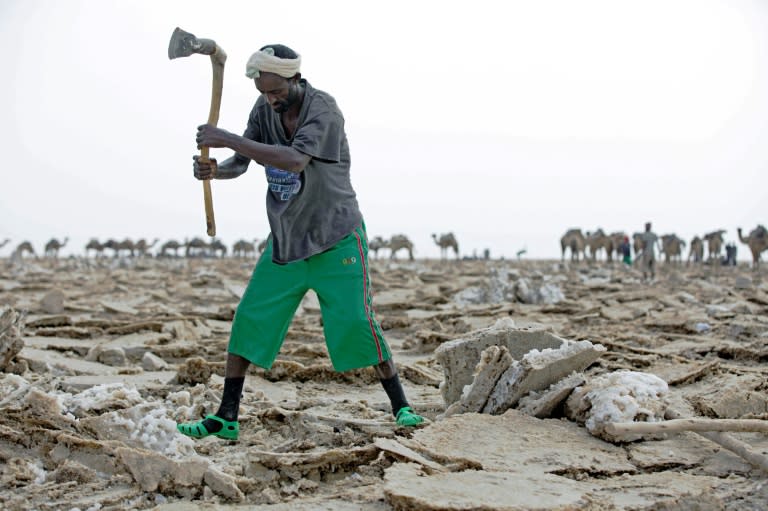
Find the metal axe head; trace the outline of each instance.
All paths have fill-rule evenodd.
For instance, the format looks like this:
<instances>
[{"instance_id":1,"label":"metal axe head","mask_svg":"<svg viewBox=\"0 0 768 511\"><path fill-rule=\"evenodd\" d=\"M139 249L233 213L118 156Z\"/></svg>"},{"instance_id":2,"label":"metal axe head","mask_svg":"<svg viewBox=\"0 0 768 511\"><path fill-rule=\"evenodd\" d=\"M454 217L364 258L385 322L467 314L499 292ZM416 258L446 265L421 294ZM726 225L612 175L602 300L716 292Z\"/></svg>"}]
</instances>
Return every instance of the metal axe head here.
<instances>
[{"instance_id":1,"label":"metal axe head","mask_svg":"<svg viewBox=\"0 0 768 511\"><path fill-rule=\"evenodd\" d=\"M199 39L192 34L185 31L177 27L173 33L169 44L168 53L169 59L184 57L197 53L208 55L213 55L216 51L216 44L213 40L207 39Z\"/></svg>"}]
</instances>

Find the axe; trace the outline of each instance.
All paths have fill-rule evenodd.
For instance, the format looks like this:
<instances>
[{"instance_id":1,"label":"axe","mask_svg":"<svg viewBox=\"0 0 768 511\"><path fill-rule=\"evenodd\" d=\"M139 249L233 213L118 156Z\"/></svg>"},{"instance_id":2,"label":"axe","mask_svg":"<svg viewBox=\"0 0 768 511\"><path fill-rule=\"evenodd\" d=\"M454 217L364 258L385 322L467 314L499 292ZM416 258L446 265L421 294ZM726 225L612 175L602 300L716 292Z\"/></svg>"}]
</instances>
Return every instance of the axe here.
<instances>
[{"instance_id":1,"label":"axe","mask_svg":"<svg viewBox=\"0 0 768 511\"><path fill-rule=\"evenodd\" d=\"M169 59L184 57L197 53L206 55L210 55L213 71L212 91L208 122L211 126L216 126L219 116L223 85L223 71L227 55L212 39L199 39L192 34L177 27L172 34L168 50ZM204 180L203 184L207 230L207 234L212 237L216 235L210 180ZM204 163L209 162L209 147L202 147L199 162Z\"/></svg>"}]
</instances>

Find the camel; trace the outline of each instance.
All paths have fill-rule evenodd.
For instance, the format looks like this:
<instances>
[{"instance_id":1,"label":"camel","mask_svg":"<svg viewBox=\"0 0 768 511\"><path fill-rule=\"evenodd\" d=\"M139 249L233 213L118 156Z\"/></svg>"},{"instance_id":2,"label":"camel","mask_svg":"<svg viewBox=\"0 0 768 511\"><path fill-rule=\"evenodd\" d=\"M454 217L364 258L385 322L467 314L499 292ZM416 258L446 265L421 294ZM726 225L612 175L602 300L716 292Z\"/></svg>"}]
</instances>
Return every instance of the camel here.
<instances>
[{"instance_id":1,"label":"camel","mask_svg":"<svg viewBox=\"0 0 768 511\"><path fill-rule=\"evenodd\" d=\"M178 250L186 245L184 245L174 240L170 240L166 242L161 246L159 257L166 257L170 256L170 251L174 251L174 257L178 257Z\"/></svg>"},{"instance_id":2,"label":"camel","mask_svg":"<svg viewBox=\"0 0 768 511\"><path fill-rule=\"evenodd\" d=\"M206 255L208 250L209 246L202 238L196 237L191 240L187 240L185 243L186 248L185 251L185 257L201 257Z\"/></svg>"},{"instance_id":3,"label":"camel","mask_svg":"<svg viewBox=\"0 0 768 511\"><path fill-rule=\"evenodd\" d=\"M587 232L586 237L586 246L589 247L591 261L595 261L597 258L597 254L600 250L604 250L606 254L606 261L611 262L612 260L613 244L612 238L604 233L605 232L599 227L595 232L591 233Z\"/></svg>"},{"instance_id":4,"label":"camel","mask_svg":"<svg viewBox=\"0 0 768 511\"><path fill-rule=\"evenodd\" d=\"M47 242L44 248L44 253L45 257L57 258L59 250L65 246L68 241L68 237L65 237L62 243L57 240L58 239L53 238Z\"/></svg>"},{"instance_id":5,"label":"camel","mask_svg":"<svg viewBox=\"0 0 768 511\"><path fill-rule=\"evenodd\" d=\"M723 234L727 231L723 230L719 230L706 234L703 238L708 242L707 246L708 250L708 260L719 265L720 253L723 243Z\"/></svg>"},{"instance_id":6,"label":"camel","mask_svg":"<svg viewBox=\"0 0 768 511\"><path fill-rule=\"evenodd\" d=\"M99 242L96 238L92 238L85 246L85 257L88 258L90 249L91 250L95 251L95 257L99 257L103 256L103 253L105 246Z\"/></svg>"},{"instance_id":7,"label":"camel","mask_svg":"<svg viewBox=\"0 0 768 511\"><path fill-rule=\"evenodd\" d=\"M368 241L368 249L374 253L374 258L378 260L378 251L384 248L387 248L388 243L380 236L376 236Z\"/></svg>"},{"instance_id":8,"label":"camel","mask_svg":"<svg viewBox=\"0 0 768 511\"><path fill-rule=\"evenodd\" d=\"M403 234L398 234L391 237L388 243L388 247L391 251L390 255L390 259L396 259L396 254L399 250L404 249L408 250L409 256L409 260L414 261L413 250L413 243L409 240L407 236Z\"/></svg>"},{"instance_id":9,"label":"camel","mask_svg":"<svg viewBox=\"0 0 768 511\"><path fill-rule=\"evenodd\" d=\"M134 256L135 252L135 244L129 239L127 238L119 242L114 239L109 239L104 243L103 248L108 248L114 251L114 257L119 257L123 251L127 252L126 256L127 255Z\"/></svg>"},{"instance_id":10,"label":"camel","mask_svg":"<svg viewBox=\"0 0 768 511\"><path fill-rule=\"evenodd\" d=\"M220 240L216 239L212 239L207 248L210 255L214 257L218 257L218 253L220 252L222 258L226 257L227 252L227 248Z\"/></svg>"},{"instance_id":11,"label":"camel","mask_svg":"<svg viewBox=\"0 0 768 511\"><path fill-rule=\"evenodd\" d=\"M571 228L561 237L560 241L562 253L562 260L565 260L566 249L571 249L571 261L579 261L579 254L585 254L586 240L581 230L577 228Z\"/></svg>"},{"instance_id":12,"label":"camel","mask_svg":"<svg viewBox=\"0 0 768 511\"><path fill-rule=\"evenodd\" d=\"M682 255L683 249L686 245L685 241L679 238L674 234L667 234L661 236L662 247L661 252L663 252L667 263L676 261L682 263Z\"/></svg>"},{"instance_id":13,"label":"camel","mask_svg":"<svg viewBox=\"0 0 768 511\"><path fill-rule=\"evenodd\" d=\"M612 245L612 249L616 254L617 258L619 259L621 258L618 252L620 246L623 242L624 238L627 237L626 233L622 231L614 231L609 236L611 240Z\"/></svg>"},{"instance_id":14,"label":"camel","mask_svg":"<svg viewBox=\"0 0 768 511\"><path fill-rule=\"evenodd\" d=\"M753 229L746 238L743 236L741 227L737 228L738 237L741 242L748 245L752 254L753 262L753 268L756 269L759 267L760 258L762 252L768 250L768 230L762 225L758 225L757 228Z\"/></svg>"},{"instance_id":15,"label":"camel","mask_svg":"<svg viewBox=\"0 0 768 511\"><path fill-rule=\"evenodd\" d=\"M135 243L134 247L137 252L139 257L143 257L149 255L149 250L160 240L156 237L151 244L148 244L146 240L142 238Z\"/></svg>"},{"instance_id":16,"label":"camel","mask_svg":"<svg viewBox=\"0 0 768 511\"><path fill-rule=\"evenodd\" d=\"M692 258L694 263L700 263L703 261L704 247L703 240L699 236L695 236L691 241L687 263L690 264Z\"/></svg>"},{"instance_id":17,"label":"camel","mask_svg":"<svg viewBox=\"0 0 768 511\"><path fill-rule=\"evenodd\" d=\"M253 257L255 254L255 244L257 240L251 242L241 239L234 243L232 249L232 256L235 257L242 258Z\"/></svg>"},{"instance_id":18,"label":"camel","mask_svg":"<svg viewBox=\"0 0 768 511\"><path fill-rule=\"evenodd\" d=\"M31 255L36 255L32 245L29 241L23 241L16 247L12 255L12 259L18 260L22 258L25 252Z\"/></svg>"},{"instance_id":19,"label":"camel","mask_svg":"<svg viewBox=\"0 0 768 511\"><path fill-rule=\"evenodd\" d=\"M456 259L460 258L459 257L459 249L457 241L453 233L451 232L445 234L441 234L439 238L433 233L431 236L435 243L440 247L441 255L441 260L447 259L447 254L449 248L453 249Z\"/></svg>"}]
</instances>

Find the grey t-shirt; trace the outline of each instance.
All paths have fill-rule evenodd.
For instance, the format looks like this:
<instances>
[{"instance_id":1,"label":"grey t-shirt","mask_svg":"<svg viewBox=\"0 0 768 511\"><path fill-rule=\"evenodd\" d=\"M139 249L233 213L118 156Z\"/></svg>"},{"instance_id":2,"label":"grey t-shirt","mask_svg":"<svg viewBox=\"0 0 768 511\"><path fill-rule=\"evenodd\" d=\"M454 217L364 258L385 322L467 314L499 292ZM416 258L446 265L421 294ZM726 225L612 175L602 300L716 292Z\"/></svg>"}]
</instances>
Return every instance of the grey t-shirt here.
<instances>
[{"instance_id":1,"label":"grey t-shirt","mask_svg":"<svg viewBox=\"0 0 768 511\"><path fill-rule=\"evenodd\" d=\"M651 259L655 259L655 246L659 237L654 233L650 231L644 231L640 236L642 243L644 257Z\"/></svg>"},{"instance_id":2,"label":"grey t-shirt","mask_svg":"<svg viewBox=\"0 0 768 511\"><path fill-rule=\"evenodd\" d=\"M266 206L272 237L274 263L287 263L307 258L330 248L361 225L362 217L350 178L350 154L344 126L344 118L333 97L313 87L303 78L304 98L300 110L297 128L292 138L287 138L278 115L261 95L250 113L244 137L266 144L289 146L313 158L301 173L293 173L265 165L268 187Z\"/></svg>"}]
</instances>

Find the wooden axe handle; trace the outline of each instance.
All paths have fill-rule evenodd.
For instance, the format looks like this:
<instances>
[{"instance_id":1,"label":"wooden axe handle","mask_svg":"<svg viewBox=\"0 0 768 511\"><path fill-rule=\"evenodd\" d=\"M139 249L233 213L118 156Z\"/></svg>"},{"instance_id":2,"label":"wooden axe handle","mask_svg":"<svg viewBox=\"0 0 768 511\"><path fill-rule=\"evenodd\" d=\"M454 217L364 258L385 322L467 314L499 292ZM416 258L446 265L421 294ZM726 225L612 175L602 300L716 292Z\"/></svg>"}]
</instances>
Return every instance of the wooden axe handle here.
<instances>
[{"instance_id":1,"label":"wooden axe handle","mask_svg":"<svg viewBox=\"0 0 768 511\"><path fill-rule=\"evenodd\" d=\"M223 88L223 72L226 59L226 53L216 44L216 50L210 56L213 70L212 93L208 120L208 124L216 126L218 122ZM212 194L210 180L204 180L203 184L205 207L207 234L212 237L216 235L216 230L212 198ZM204 163L209 162L209 147L202 147L199 162Z\"/></svg>"}]
</instances>

